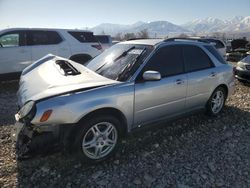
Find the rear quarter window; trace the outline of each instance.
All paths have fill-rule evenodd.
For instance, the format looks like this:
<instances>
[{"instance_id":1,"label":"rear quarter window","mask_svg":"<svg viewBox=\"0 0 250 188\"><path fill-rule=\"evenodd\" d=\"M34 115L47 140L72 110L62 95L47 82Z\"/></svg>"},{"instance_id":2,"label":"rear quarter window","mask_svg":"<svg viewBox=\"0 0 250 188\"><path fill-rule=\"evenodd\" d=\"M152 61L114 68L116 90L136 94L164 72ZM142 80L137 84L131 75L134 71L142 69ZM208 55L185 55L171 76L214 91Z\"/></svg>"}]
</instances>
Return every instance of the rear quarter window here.
<instances>
[{"instance_id":1,"label":"rear quarter window","mask_svg":"<svg viewBox=\"0 0 250 188\"><path fill-rule=\"evenodd\" d=\"M101 43L105 44L109 43L109 37L107 36L95 36L97 40Z\"/></svg>"},{"instance_id":2,"label":"rear quarter window","mask_svg":"<svg viewBox=\"0 0 250 188\"><path fill-rule=\"evenodd\" d=\"M216 49L212 46L210 46L206 45L205 47L218 61L223 64L227 64L225 60L224 59Z\"/></svg>"},{"instance_id":3,"label":"rear quarter window","mask_svg":"<svg viewBox=\"0 0 250 188\"><path fill-rule=\"evenodd\" d=\"M219 49L220 48L225 48L225 46L222 41L214 39L207 39L207 41L209 41L211 43L215 43L215 48Z\"/></svg>"},{"instance_id":4,"label":"rear quarter window","mask_svg":"<svg viewBox=\"0 0 250 188\"><path fill-rule=\"evenodd\" d=\"M87 32L73 31L69 31L68 33L77 40L82 43L93 42L97 42L97 40L93 34L92 32Z\"/></svg>"}]
</instances>

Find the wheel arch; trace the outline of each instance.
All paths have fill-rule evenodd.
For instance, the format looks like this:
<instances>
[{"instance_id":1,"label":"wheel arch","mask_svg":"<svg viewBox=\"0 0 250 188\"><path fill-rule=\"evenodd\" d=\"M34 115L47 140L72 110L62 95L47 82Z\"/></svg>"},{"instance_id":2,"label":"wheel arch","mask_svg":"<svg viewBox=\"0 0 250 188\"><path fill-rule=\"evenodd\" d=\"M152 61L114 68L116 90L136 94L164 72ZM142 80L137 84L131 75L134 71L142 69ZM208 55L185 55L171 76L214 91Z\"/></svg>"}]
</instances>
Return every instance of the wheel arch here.
<instances>
[{"instance_id":1,"label":"wheel arch","mask_svg":"<svg viewBox=\"0 0 250 188\"><path fill-rule=\"evenodd\" d=\"M124 114L119 110L113 107L106 107L98 109L97 109L90 112L85 115L77 122L77 126L76 127L82 122L84 122L92 118L103 115L109 115L113 116L118 119L121 123L121 128L122 136L124 136L128 131L127 119L126 118Z\"/></svg>"},{"instance_id":2,"label":"wheel arch","mask_svg":"<svg viewBox=\"0 0 250 188\"><path fill-rule=\"evenodd\" d=\"M220 84L220 85L216 87L213 91L214 92L217 88L221 87L225 90L226 94L226 99L228 96L229 89L228 86L225 84Z\"/></svg>"}]
</instances>

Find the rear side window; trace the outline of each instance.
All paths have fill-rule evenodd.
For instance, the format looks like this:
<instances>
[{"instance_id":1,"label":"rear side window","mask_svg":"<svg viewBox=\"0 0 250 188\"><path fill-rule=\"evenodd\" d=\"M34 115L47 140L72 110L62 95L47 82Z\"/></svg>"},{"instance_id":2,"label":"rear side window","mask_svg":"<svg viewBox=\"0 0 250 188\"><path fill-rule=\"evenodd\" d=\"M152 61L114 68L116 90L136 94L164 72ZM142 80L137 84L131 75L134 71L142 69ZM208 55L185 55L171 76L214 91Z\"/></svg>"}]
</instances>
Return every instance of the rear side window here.
<instances>
[{"instance_id":1,"label":"rear side window","mask_svg":"<svg viewBox=\"0 0 250 188\"><path fill-rule=\"evenodd\" d=\"M97 40L93 34L92 32L85 32L73 31L69 31L68 33L80 42L82 43L93 42L97 42Z\"/></svg>"},{"instance_id":2,"label":"rear side window","mask_svg":"<svg viewBox=\"0 0 250 188\"><path fill-rule=\"evenodd\" d=\"M103 44L109 43L109 37L107 36L95 36L98 41Z\"/></svg>"},{"instance_id":3,"label":"rear side window","mask_svg":"<svg viewBox=\"0 0 250 188\"><path fill-rule=\"evenodd\" d=\"M183 46L183 52L185 64L186 71L189 72L201 70L209 68L214 66L212 62L206 53L200 48L196 46Z\"/></svg>"},{"instance_id":4,"label":"rear side window","mask_svg":"<svg viewBox=\"0 0 250 188\"><path fill-rule=\"evenodd\" d=\"M221 41L217 40L216 41L216 46L214 47L219 48L224 48L225 46Z\"/></svg>"},{"instance_id":5,"label":"rear side window","mask_svg":"<svg viewBox=\"0 0 250 188\"><path fill-rule=\"evenodd\" d=\"M184 72L184 69L182 55L182 50L180 46L168 46L160 49L155 53L148 63L144 69L144 71L151 70L157 71L160 72L162 77L165 77L180 74Z\"/></svg>"},{"instance_id":6,"label":"rear side window","mask_svg":"<svg viewBox=\"0 0 250 188\"><path fill-rule=\"evenodd\" d=\"M205 46L205 47L218 61L223 64L228 64L226 62L216 49L212 46Z\"/></svg>"},{"instance_id":7,"label":"rear side window","mask_svg":"<svg viewBox=\"0 0 250 188\"><path fill-rule=\"evenodd\" d=\"M215 43L215 47L218 49L219 48L224 48L225 46L220 40L212 39L206 39L211 43Z\"/></svg>"},{"instance_id":8,"label":"rear side window","mask_svg":"<svg viewBox=\"0 0 250 188\"><path fill-rule=\"evenodd\" d=\"M58 33L54 31L28 31L28 45L46 45L57 44L61 42L62 40L62 39Z\"/></svg>"}]
</instances>

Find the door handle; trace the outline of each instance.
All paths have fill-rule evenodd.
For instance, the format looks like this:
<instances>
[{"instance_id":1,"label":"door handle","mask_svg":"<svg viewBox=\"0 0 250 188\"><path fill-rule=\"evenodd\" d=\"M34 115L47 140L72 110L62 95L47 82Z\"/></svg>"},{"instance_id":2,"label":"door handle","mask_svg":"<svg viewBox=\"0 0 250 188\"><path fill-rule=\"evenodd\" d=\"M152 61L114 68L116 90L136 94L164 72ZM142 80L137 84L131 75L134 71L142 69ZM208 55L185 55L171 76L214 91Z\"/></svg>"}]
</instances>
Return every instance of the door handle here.
<instances>
[{"instance_id":1,"label":"door handle","mask_svg":"<svg viewBox=\"0 0 250 188\"><path fill-rule=\"evenodd\" d=\"M177 79L176 82L177 85L180 85L184 83L185 82L181 79Z\"/></svg>"},{"instance_id":2,"label":"door handle","mask_svg":"<svg viewBox=\"0 0 250 188\"><path fill-rule=\"evenodd\" d=\"M215 72L211 72L210 75L210 77L215 77L216 75L216 73Z\"/></svg>"}]
</instances>

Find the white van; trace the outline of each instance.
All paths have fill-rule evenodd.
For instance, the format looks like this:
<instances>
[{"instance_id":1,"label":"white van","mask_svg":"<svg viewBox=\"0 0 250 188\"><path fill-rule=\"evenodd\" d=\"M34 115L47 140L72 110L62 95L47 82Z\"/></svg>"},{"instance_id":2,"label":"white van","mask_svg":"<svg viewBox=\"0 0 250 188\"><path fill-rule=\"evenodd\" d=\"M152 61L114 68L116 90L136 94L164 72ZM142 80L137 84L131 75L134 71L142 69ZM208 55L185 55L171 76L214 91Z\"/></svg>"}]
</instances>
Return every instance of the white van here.
<instances>
[{"instance_id":1,"label":"white van","mask_svg":"<svg viewBox=\"0 0 250 188\"><path fill-rule=\"evenodd\" d=\"M48 54L52 54L67 58L82 64L86 63L88 61L102 52L102 47L94 36L91 31L79 30L57 29L37 29L19 28L15 29L13 28L0 31L0 80L5 80L18 78L23 69L35 61L39 59Z\"/></svg>"}]
</instances>

